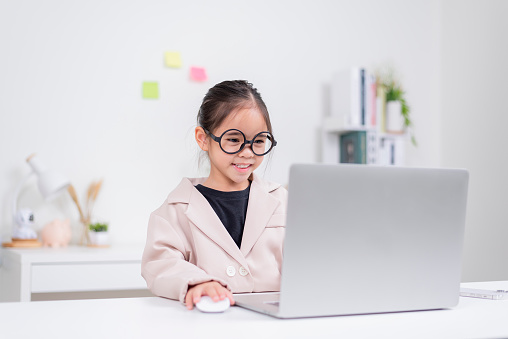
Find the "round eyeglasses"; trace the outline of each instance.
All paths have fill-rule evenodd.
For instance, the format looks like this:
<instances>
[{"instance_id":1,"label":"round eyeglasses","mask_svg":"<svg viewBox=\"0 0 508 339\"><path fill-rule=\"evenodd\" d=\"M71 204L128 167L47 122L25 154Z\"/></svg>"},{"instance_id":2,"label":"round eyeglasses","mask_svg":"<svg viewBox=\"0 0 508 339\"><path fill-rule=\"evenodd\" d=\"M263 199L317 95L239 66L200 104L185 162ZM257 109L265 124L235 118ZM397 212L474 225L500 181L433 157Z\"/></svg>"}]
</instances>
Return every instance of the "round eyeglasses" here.
<instances>
[{"instance_id":1,"label":"round eyeglasses","mask_svg":"<svg viewBox=\"0 0 508 339\"><path fill-rule=\"evenodd\" d=\"M252 140L247 140L243 132L237 129L231 129L227 130L219 137L204 129L205 132L210 135L211 138L218 143L223 151L228 154L234 154L238 153L244 149L245 145L250 144L252 152L258 156L262 156L270 152L277 143L270 132L264 131L256 134Z\"/></svg>"}]
</instances>

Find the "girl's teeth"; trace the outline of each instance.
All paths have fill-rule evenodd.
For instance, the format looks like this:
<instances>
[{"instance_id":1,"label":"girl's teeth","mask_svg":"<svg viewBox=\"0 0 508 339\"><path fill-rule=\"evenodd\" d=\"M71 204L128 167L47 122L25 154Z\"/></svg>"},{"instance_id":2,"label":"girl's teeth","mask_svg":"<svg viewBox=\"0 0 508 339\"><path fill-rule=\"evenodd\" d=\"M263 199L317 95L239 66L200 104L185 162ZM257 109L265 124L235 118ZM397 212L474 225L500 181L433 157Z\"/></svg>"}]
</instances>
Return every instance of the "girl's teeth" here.
<instances>
[{"instance_id":1,"label":"girl's teeth","mask_svg":"<svg viewBox=\"0 0 508 339\"><path fill-rule=\"evenodd\" d=\"M239 168L243 168L241 169L249 167L249 165L240 165L236 164L236 166Z\"/></svg>"}]
</instances>

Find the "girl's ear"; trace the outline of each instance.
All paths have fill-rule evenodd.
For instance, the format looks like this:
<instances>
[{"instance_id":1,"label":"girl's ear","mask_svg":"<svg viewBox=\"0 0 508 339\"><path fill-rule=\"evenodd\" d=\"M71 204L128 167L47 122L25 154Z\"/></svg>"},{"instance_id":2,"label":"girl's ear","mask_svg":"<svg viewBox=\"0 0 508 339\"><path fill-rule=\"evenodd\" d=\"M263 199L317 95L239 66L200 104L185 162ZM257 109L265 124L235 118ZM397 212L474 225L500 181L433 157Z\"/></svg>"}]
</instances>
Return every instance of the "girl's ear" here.
<instances>
[{"instance_id":1,"label":"girl's ear","mask_svg":"<svg viewBox=\"0 0 508 339\"><path fill-rule=\"evenodd\" d=\"M196 127L195 130L195 137L196 141L201 149L204 151L208 151L208 140L207 135L202 127Z\"/></svg>"}]
</instances>

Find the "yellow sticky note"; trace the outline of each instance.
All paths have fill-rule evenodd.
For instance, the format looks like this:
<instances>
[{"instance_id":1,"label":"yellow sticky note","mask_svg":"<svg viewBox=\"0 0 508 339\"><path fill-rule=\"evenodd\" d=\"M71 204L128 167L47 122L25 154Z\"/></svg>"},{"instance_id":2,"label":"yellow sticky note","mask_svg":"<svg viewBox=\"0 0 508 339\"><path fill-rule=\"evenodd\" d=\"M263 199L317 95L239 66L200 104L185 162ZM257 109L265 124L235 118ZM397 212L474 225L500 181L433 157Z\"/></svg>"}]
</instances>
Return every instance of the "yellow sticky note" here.
<instances>
[{"instance_id":1,"label":"yellow sticky note","mask_svg":"<svg viewBox=\"0 0 508 339\"><path fill-rule=\"evenodd\" d=\"M181 57L179 52L165 52L165 53L164 57L166 66L173 68L180 68L182 65Z\"/></svg>"},{"instance_id":2,"label":"yellow sticky note","mask_svg":"<svg viewBox=\"0 0 508 339\"><path fill-rule=\"evenodd\" d=\"M142 97L145 99L158 99L159 97L159 92L158 83L156 82L143 82L142 93Z\"/></svg>"}]
</instances>

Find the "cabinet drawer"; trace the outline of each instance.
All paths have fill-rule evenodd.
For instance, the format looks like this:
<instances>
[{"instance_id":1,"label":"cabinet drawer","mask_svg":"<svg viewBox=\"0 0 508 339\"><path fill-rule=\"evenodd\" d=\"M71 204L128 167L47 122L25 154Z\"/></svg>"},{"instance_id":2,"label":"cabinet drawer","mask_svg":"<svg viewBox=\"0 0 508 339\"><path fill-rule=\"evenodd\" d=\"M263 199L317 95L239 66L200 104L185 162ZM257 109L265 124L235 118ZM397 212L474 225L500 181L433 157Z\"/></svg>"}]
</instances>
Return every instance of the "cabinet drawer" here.
<instances>
[{"instance_id":1,"label":"cabinet drawer","mask_svg":"<svg viewBox=\"0 0 508 339\"><path fill-rule=\"evenodd\" d=\"M32 265L31 284L31 293L60 292L91 291L112 290L147 289L144 279L141 276L141 262L119 263L83 263L61 264L40 264Z\"/></svg>"}]
</instances>

